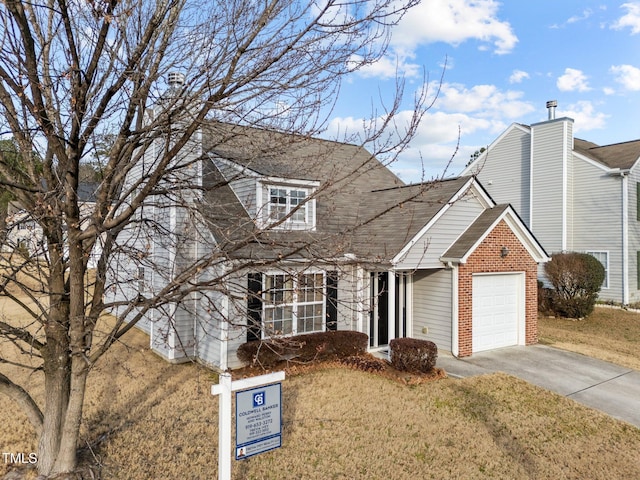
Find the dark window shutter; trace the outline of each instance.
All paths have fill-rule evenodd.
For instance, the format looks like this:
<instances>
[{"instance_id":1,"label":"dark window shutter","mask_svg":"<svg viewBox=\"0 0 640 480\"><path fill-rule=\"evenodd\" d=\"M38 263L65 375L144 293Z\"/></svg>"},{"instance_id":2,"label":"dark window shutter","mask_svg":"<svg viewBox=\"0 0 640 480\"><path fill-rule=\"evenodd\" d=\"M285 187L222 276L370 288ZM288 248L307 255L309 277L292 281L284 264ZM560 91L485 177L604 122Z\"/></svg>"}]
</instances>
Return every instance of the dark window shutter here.
<instances>
[{"instance_id":1,"label":"dark window shutter","mask_svg":"<svg viewBox=\"0 0 640 480\"><path fill-rule=\"evenodd\" d=\"M338 294L338 271L331 271L326 273L326 330L337 330L337 316Z\"/></svg>"},{"instance_id":2,"label":"dark window shutter","mask_svg":"<svg viewBox=\"0 0 640 480\"><path fill-rule=\"evenodd\" d=\"M248 273L248 296L247 309L248 313L247 324L247 341L261 340L262 310L262 273Z\"/></svg>"}]
</instances>

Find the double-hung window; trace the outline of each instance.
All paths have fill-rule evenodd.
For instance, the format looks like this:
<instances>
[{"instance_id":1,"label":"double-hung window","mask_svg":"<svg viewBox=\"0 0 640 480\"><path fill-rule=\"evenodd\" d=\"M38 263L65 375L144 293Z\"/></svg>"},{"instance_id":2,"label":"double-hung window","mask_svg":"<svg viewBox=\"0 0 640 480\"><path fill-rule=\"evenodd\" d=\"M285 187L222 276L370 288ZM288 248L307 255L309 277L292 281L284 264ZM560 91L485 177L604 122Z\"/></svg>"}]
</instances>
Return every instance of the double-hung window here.
<instances>
[{"instance_id":1,"label":"double-hung window","mask_svg":"<svg viewBox=\"0 0 640 480\"><path fill-rule=\"evenodd\" d=\"M601 262L604 268L605 272L605 277L602 286L603 289L609 288L609 257L608 252L604 251L587 251L587 253L591 255Z\"/></svg>"},{"instance_id":2,"label":"double-hung window","mask_svg":"<svg viewBox=\"0 0 640 480\"><path fill-rule=\"evenodd\" d=\"M307 191L302 189L282 187L269 187L269 193L268 214L270 220L276 222L285 219L284 222L294 224L305 224L309 222L308 216Z\"/></svg>"},{"instance_id":3,"label":"double-hung window","mask_svg":"<svg viewBox=\"0 0 640 480\"><path fill-rule=\"evenodd\" d=\"M273 335L293 335L314 332L325 331L325 291L324 273L309 273L305 272L296 274L270 274L264 275L263 311L263 336L267 337Z\"/></svg>"}]
</instances>

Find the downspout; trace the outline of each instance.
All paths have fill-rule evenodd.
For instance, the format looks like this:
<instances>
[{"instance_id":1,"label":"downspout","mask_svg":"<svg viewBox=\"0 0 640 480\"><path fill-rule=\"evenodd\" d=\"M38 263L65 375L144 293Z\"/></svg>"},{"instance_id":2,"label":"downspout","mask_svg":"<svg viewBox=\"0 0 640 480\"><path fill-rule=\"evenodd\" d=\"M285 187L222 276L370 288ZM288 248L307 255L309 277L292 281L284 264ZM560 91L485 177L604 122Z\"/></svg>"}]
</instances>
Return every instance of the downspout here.
<instances>
[{"instance_id":1,"label":"downspout","mask_svg":"<svg viewBox=\"0 0 640 480\"><path fill-rule=\"evenodd\" d=\"M169 220L169 230L172 234L173 238L167 250L168 259L171 281L174 281L176 276L177 270L176 266L177 258L178 241L177 226L177 207L174 205L170 207ZM170 313L168 328L167 348L169 349L168 354L168 358L172 360L176 359L176 351L177 321L178 306L176 302L172 302L169 309Z\"/></svg>"},{"instance_id":2,"label":"downspout","mask_svg":"<svg viewBox=\"0 0 640 480\"><path fill-rule=\"evenodd\" d=\"M229 330L229 299L227 294L224 294L221 304L222 322L220 328L220 368L222 372L226 372L228 369L228 352Z\"/></svg>"},{"instance_id":3,"label":"downspout","mask_svg":"<svg viewBox=\"0 0 640 480\"><path fill-rule=\"evenodd\" d=\"M534 189L534 139L535 131L533 127L531 127L530 132L530 152L529 179L529 228L533 231L534 228L533 223L533 211Z\"/></svg>"},{"instance_id":4,"label":"downspout","mask_svg":"<svg viewBox=\"0 0 640 480\"><path fill-rule=\"evenodd\" d=\"M629 227L629 216L628 179L628 172L621 172L622 182L622 259L623 281L623 304L628 305L630 301L629 298L629 247L628 243Z\"/></svg>"},{"instance_id":5,"label":"downspout","mask_svg":"<svg viewBox=\"0 0 640 480\"><path fill-rule=\"evenodd\" d=\"M562 167L562 212L561 239L562 251L567 251L567 213L568 191L568 146L567 142L568 122L564 120L563 125L563 136Z\"/></svg>"},{"instance_id":6,"label":"downspout","mask_svg":"<svg viewBox=\"0 0 640 480\"><path fill-rule=\"evenodd\" d=\"M458 290L458 266L448 261L447 268L451 268L451 277L452 299L452 309L451 313L452 317L452 333L451 350L453 356L458 357L459 355L459 314L458 303L459 299Z\"/></svg>"},{"instance_id":7,"label":"downspout","mask_svg":"<svg viewBox=\"0 0 640 480\"><path fill-rule=\"evenodd\" d=\"M364 314L366 306L364 280L364 269L359 266L354 266L355 271L356 283L356 291L355 293L357 301L357 306L356 329L359 332L367 333L364 329Z\"/></svg>"},{"instance_id":8,"label":"downspout","mask_svg":"<svg viewBox=\"0 0 640 480\"><path fill-rule=\"evenodd\" d=\"M222 290L222 296L217 314L219 314L219 318L208 317L208 321L220 322L219 346L220 346L219 352L220 358L218 367L222 373L228 371L228 351L230 310L229 305L229 297L230 293L227 285L225 284ZM219 276L226 283L227 273L227 266L221 266ZM215 295L215 291L211 293Z\"/></svg>"}]
</instances>

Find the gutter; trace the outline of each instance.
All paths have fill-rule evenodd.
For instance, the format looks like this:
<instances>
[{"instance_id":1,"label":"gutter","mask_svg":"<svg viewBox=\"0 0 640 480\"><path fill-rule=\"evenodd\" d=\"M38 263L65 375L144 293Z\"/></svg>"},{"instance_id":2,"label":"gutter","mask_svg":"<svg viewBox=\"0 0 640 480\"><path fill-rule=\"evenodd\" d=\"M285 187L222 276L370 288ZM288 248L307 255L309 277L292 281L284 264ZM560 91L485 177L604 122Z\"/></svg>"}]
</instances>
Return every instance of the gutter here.
<instances>
[{"instance_id":1,"label":"gutter","mask_svg":"<svg viewBox=\"0 0 640 480\"><path fill-rule=\"evenodd\" d=\"M630 302L629 273L629 183L629 179L630 169L622 169L618 168L612 171L607 175L614 177L620 176L621 180L622 222L622 239L621 243L622 255L622 304L627 306Z\"/></svg>"}]
</instances>

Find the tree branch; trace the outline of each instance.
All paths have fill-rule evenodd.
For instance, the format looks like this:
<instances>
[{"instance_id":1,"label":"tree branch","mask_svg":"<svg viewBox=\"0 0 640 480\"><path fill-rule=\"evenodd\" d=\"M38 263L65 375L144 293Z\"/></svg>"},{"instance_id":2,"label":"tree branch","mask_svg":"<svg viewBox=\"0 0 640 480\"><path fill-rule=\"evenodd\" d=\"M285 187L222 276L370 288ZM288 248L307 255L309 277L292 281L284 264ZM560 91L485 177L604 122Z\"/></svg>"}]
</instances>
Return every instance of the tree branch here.
<instances>
[{"instance_id":1,"label":"tree branch","mask_svg":"<svg viewBox=\"0 0 640 480\"><path fill-rule=\"evenodd\" d=\"M26 415L39 436L41 432L43 424L43 413L30 395L20 386L14 383L7 377L0 373L0 392L6 395L19 405Z\"/></svg>"}]
</instances>

